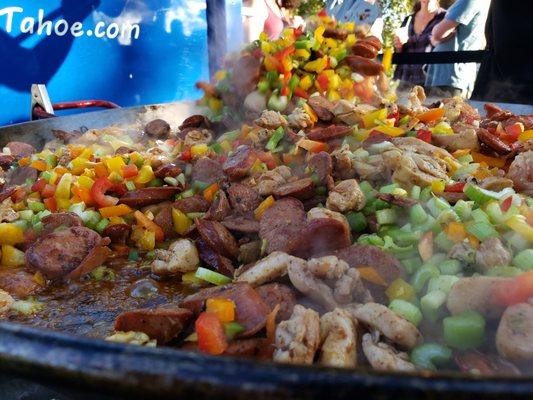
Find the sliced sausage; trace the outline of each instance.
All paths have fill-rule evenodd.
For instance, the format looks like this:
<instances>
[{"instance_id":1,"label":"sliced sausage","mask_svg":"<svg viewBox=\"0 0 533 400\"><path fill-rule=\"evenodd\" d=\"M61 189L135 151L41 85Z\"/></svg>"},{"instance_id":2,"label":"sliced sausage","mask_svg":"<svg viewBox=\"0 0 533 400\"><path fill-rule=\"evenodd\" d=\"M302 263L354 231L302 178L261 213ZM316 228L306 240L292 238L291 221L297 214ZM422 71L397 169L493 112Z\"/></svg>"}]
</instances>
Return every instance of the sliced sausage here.
<instances>
[{"instance_id":1,"label":"sliced sausage","mask_svg":"<svg viewBox=\"0 0 533 400\"><path fill-rule=\"evenodd\" d=\"M219 272L224 275L232 277L235 269L229 259L221 255L211 248L203 239L199 238L196 242L196 247L198 251L200 259L206 264L213 269Z\"/></svg>"},{"instance_id":2,"label":"sliced sausage","mask_svg":"<svg viewBox=\"0 0 533 400\"><path fill-rule=\"evenodd\" d=\"M241 214L247 214L252 212L258 207L262 200L257 190L248 186L244 185L240 183L233 183L227 190L230 203L234 211Z\"/></svg>"},{"instance_id":3,"label":"sliced sausage","mask_svg":"<svg viewBox=\"0 0 533 400\"><path fill-rule=\"evenodd\" d=\"M232 235L222 224L216 221L212 221L203 219L195 219L196 226L201 237L211 248L228 258L236 259L238 255L238 247L234 237Z\"/></svg>"},{"instance_id":4,"label":"sliced sausage","mask_svg":"<svg viewBox=\"0 0 533 400\"><path fill-rule=\"evenodd\" d=\"M181 190L179 187L166 186L168 187L151 187L134 190L128 192L120 198L119 203L127 205L131 207L138 208L144 207L149 205L156 204L173 199Z\"/></svg>"},{"instance_id":5,"label":"sliced sausage","mask_svg":"<svg viewBox=\"0 0 533 400\"><path fill-rule=\"evenodd\" d=\"M16 186L26 184L27 181L35 181L38 176L38 171L30 166L21 166L23 167L18 167L11 170L6 174L6 184Z\"/></svg>"},{"instance_id":6,"label":"sliced sausage","mask_svg":"<svg viewBox=\"0 0 533 400\"><path fill-rule=\"evenodd\" d=\"M277 283L270 283L258 287L256 290L269 307L271 311L279 304L280 308L276 316L276 322L280 322L289 319L292 314L294 306L296 305L296 298L295 291L289 286Z\"/></svg>"},{"instance_id":7,"label":"sliced sausage","mask_svg":"<svg viewBox=\"0 0 533 400\"><path fill-rule=\"evenodd\" d=\"M368 36L364 38L363 37L362 41L371 45L378 51L379 51L382 49L382 45L380 40L378 37L374 36Z\"/></svg>"},{"instance_id":8,"label":"sliced sausage","mask_svg":"<svg viewBox=\"0 0 533 400\"><path fill-rule=\"evenodd\" d=\"M373 132L362 143L362 148L367 149L371 146L375 144L385 142L385 141L392 142L392 137L383 133L379 132Z\"/></svg>"},{"instance_id":9,"label":"sliced sausage","mask_svg":"<svg viewBox=\"0 0 533 400\"><path fill-rule=\"evenodd\" d=\"M109 238L103 238L99 244L91 249L87 255L79 265L72 271L66 275L66 278L71 279L78 279L94 270L96 268L103 264L112 253L110 249L107 246L110 242Z\"/></svg>"},{"instance_id":10,"label":"sliced sausage","mask_svg":"<svg viewBox=\"0 0 533 400\"><path fill-rule=\"evenodd\" d=\"M254 152L251 147L246 145L241 145L243 146L238 147L235 152L230 155L223 165L223 170L226 175L232 180L237 180L244 177L248 175L250 169L256 160L256 156Z\"/></svg>"},{"instance_id":11,"label":"sliced sausage","mask_svg":"<svg viewBox=\"0 0 533 400\"><path fill-rule=\"evenodd\" d=\"M148 308L135 310L124 312L116 317L114 330L126 332L131 331L146 333L151 339L156 339L158 344L165 344L178 336L187 325L193 314L190 310L173 306L161 306L153 309Z\"/></svg>"},{"instance_id":12,"label":"sliced sausage","mask_svg":"<svg viewBox=\"0 0 533 400\"><path fill-rule=\"evenodd\" d=\"M277 197L292 197L296 198L300 200L306 200L313 197L315 194L315 189L313 181L311 178L304 178L299 180L283 184L277 187L272 193Z\"/></svg>"},{"instance_id":13,"label":"sliced sausage","mask_svg":"<svg viewBox=\"0 0 533 400\"><path fill-rule=\"evenodd\" d=\"M197 114L189 117L185 119L179 127L180 131L188 128L210 128L211 124L208 118L203 115Z\"/></svg>"},{"instance_id":14,"label":"sliced sausage","mask_svg":"<svg viewBox=\"0 0 533 400\"><path fill-rule=\"evenodd\" d=\"M246 264L255 263L261 256L261 241L258 240L240 245L239 249L239 253L238 260L241 264Z\"/></svg>"},{"instance_id":15,"label":"sliced sausage","mask_svg":"<svg viewBox=\"0 0 533 400\"><path fill-rule=\"evenodd\" d=\"M182 171L182 170L178 165L171 163L160 166L154 173L154 175L158 178L163 179L167 177L175 177L179 175Z\"/></svg>"},{"instance_id":16,"label":"sliced sausage","mask_svg":"<svg viewBox=\"0 0 533 400\"><path fill-rule=\"evenodd\" d=\"M162 202L157 207L157 212L155 213L154 222L162 229L164 233L165 239L168 239L176 236L176 230L175 232L172 216L172 204L169 202Z\"/></svg>"},{"instance_id":17,"label":"sliced sausage","mask_svg":"<svg viewBox=\"0 0 533 400\"><path fill-rule=\"evenodd\" d=\"M14 156L10 155L8 155L0 154L0 170L7 170L16 160Z\"/></svg>"},{"instance_id":18,"label":"sliced sausage","mask_svg":"<svg viewBox=\"0 0 533 400\"><path fill-rule=\"evenodd\" d=\"M291 254L303 258L308 258L314 255L332 251L346 247L351 244L350 233L349 228L342 222L333 218L317 218L309 221L301 231L299 235L299 243Z\"/></svg>"},{"instance_id":19,"label":"sliced sausage","mask_svg":"<svg viewBox=\"0 0 533 400\"><path fill-rule=\"evenodd\" d=\"M18 159L21 158L29 156L35 153L36 153L36 149L31 145L27 143L12 141L13 142L8 142L4 147L8 148L10 150L10 154L16 158Z\"/></svg>"},{"instance_id":20,"label":"sliced sausage","mask_svg":"<svg viewBox=\"0 0 533 400\"><path fill-rule=\"evenodd\" d=\"M334 108L334 104L326 98L322 96L313 96L308 99L308 104L313 110L316 114L319 119L326 122L333 120L334 115L332 111Z\"/></svg>"},{"instance_id":21,"label":"sliced sausage","mask_svg":"<svg viewBox=\"0 0 533 400\"><path fill-rule=\"evenodd\" d=\"M376 76L385 71L383 65L375 61L356 55L348 55L345 59L350 67L355 71L363 75L370 76Z\"/></svg>"},{"instance_id":22,"label":"sliced sausage","mask_svg":"<svg viewBox=\"0 0 533 400\"><path fill-rule=\"evenodd\" d=\"M483 128L479 128L477 131L477 135L479 140L490 148L500 154L506 154L511 152L512 148L495 134L492 134L487 130Z\"/></svg>"},{"instance_id":23,"label":"sliced sausage","mask_svg":"<svg viewBox=\"0 0 533 400\"><path fill-rule=\"evenodd\" d=\"M1 203L8 198L15 192L16 188L14 187L10 187L8 188L2 188L0 191L0 203Z\"/></svg>"},{"instance_id":24,"label":"sliced sausage","mask_svg":"<svg viewBox=\"0 0 533 400\"><path fill-rule=\"evenodd\" d=\"M187 198L180 199L173 203L173 207L178 209L184 213L192 213L207 212L211 204L202 196L198 195L195 195Z\"/></svg>"},{"instance_id":25,"label":"sliced sausage","mask_svg":"<svg viewBox=\"0 0 533 400\"><path fill-rule=\"evenodd\" d=\"M223 354L229 356L252 358L255 360L261 360L268 361L272 360L272 356L274 349L270 341L266 338L252 338L250 339L241 339L230 342L228 347Z\"/></svg>"},{"instance_id":26,"label":"sliced sausage","mask_svg":"<svg viewBox=\"0 0 533 400\"><path fill-rule=\"evenodd\" d=\"M204 309L205 301L210 298L223 298L232 300L235 304L236 308L236 322L244 326L246 330L238 337L248 337L253 335L259 331L265 326L266 318L270 311L268 306L257 292L247 283L231 283L231 284L204 289L185 298L179 305L190 310L197 315Z\"/></svg>"},{"instance_id":27,"label":"sliced sausage","mask_svg":"<svg viewBox=\"0 0 533 400\"><path fill-rule=\"evenodd\" d=\"M219 190L208 211L204 218L217 221L221 221L228 216L231 212L231 207L228 199L225 192L223 190Z\"/></svg>"},{"instance_id":28,"label":"sliced sausage","mask_svg":"<svg viewBox=\"0 0 533 400\"><path fill-rule=\"evenodd\" d=\"M260 223L256 220L248 217L238 216L230 216L221 221L222 225L224 225L228 230L243 233L255 233L259 232L260 228Z\"/></svg>"},{"instance_id":29,"label":"sliced sausage","mask_svg":"<svg viewBox=\"0 0 533 400\"><path fill-rule=\"evenodd\" d=\"M326 186L331 175L333 170L333 162L331 157L329 153L322 151L311 156L308 162L308 166L311 170L311 173L315 175L320 185Z\"/></svg>"},{"instance_id":30,"label":"sliced sausage","mask_svg":"<svg viewBox=\"0 0 533 400\"><path fill-rule=\"evenodd\" d=\"M66 227L66 228L79 226L78 227L83 226L83 222L81 218L77 214L70 212L62 212L58 213L54 213L42 218L41 222L43 223L43 234L47 234L52 232L60 227Z\"/></svg>"},{"instance_id":31,"label":"sliced sausage","mask_svg":"<svg viewBox=\"0 0 533 400\"><path fill-rule=\"evenodd\" d=\"M313 129L307 133L307 137L312 140L324 141L343 137L349 135L353 132L353 128L349 126L341 125L331 125L326 127L318 127Z\"/></svg>"},{"instance_id":32,"label":"sliced sausage","mask_svg":"<svg viewBox=\"0 0 533 400\"><path fill-rule=\"evenodd\" d=\"M298 238L301 234L301 230L305 224L306 216L303 205L299 200L291 198L284 198L277 201L265 211L260 221L260 229L259 234L260 238L267 241L266 251L269 254L275 251L292 252L298 243Z\"/></svg>"},{"instance_id":33,"label":"sliced sausage","mask_svg":"<svg viewBox=\"0 0 533 400\"><path fill-rule=\"evenodd\" d=\"M373 46L369 43L361 40L352 46L352 53L355 55L363 57L369 59L373 59L377 57L378 52L374 46Z\"/></svg>"},{"instance_id":34,"label":"sliced sausage","mask_svg":"<svg viewBox=\"0 0 533 400\"><path fill-rule=\"evenodd\" d=\"M34 279L34 275L21 269L8 269L2 268L0 271L0 288L6 291L10 294L19 298L24 299L31 295L35 294L43 288Z\"/></svg>"},{"instance_id":35,"label":"sliced sausage","mask_svg":"<svg viewBox=\"0 0 533 400\"><path fill-rule=\"evenodd\" d=\"M201 157L192 167L191 177L193 181L198 181L210 185L214 183L222 181L224 178L224 172L220 163L207 157Z\"/></svg>"},{"instance_id":36,"label":"sliced sausage","mask_svg":"<svg viewBox=\"0 0 533 400\"><path fill-rule=\"evenodd\" d=\"M146 124L144 129L145 133L150 136L157 138L164 138L168 136L171 132L171 128L169 124L165 121L161 119L156 119Z\"/></svg>"},{"instance_id":37,"label":"sliced sausage","mask_svg":"<svg viewBox=\"0 0 533 400\"><path fill-rule=\"evenodd\" d=\"M130 225L126 224L113 224L115 225L110 225L105 228L102 234L104 237L108 237L111 241L111 243L116 244L125 245L130 236L132 229Z\"/></svg>"},{"instance_id":38,"label":"sliced sausage","mask_svg":"<svg viewBox=\"0 0 533 400\"><path fill-rule=\"evenodd\" d=\"M25 254L27 267L31 270L36 271L40 271L46 278L53 279L65 276L72 272L82 264L93 250L101 244L102 238L94 231L88 228L75 226L64 230L60 230L41 237L34 242L28 249Z\"/></svg>"},{"instance_id":39,"label":"sliced sausage","mask_svg":"<svg viewBox=\"0 0 533 400\"><path fill-rule=\"evenodd\" d=\"M348 35L348 33L345 29L333 28L326 28L324 32L323 37L328 38L332 38L338 40L345 40Z\"/></svg>"}]
</instances>

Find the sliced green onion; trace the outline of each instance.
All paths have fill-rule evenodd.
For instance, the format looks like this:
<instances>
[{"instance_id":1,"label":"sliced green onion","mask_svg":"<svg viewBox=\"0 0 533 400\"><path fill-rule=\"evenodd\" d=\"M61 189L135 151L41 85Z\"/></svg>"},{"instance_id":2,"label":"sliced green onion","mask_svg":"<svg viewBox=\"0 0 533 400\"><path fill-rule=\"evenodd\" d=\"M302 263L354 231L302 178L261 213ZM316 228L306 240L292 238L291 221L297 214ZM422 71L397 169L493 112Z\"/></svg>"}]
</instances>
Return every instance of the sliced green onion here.
<instances>
[{"instance_id":1,"label":"sliced green onion","mask_svg":"<svg viewBox=\"0 0 533 400\"><path fill-rule=\"evenodd\" d=\"M246 330L246 328L242 325L236 322L227 322L229 323L224 323L224 330L226 335L229 340L232 340L238 335Z\"/></svg>"},{"instance_id":2,"label":"sliced green onion","mask_svg":"<svg viewBox=\"0 0 533 400\"><path fill-rule=\"evenodd\" d=\"M232 281L231 278L214 271L201 267L196 270L195 277L203 280L215 285L221 285L229 283Z\"/></svg>"},{"instance_id":3,"label":"sliced green onion","mask_svg":"<svg viewBox=\"0 0 533 400\"><path fill-rule=\"evenodd\" d=\"M490 223L482 222L477 222L466 226L467 232L475 236L478 240L482 241L489 238L494 237L498 237L499 235L497 231L493 227Z\"/></svg>"},{"instance_id":4,"label":"sliced green onion","mask_svg":"<svg viewBox=\"0 0 533 400\"><path fill-rule=\"evenodd\" d=\"M150 181L147 186L150 187L162 187L164 184L163 180L159 179L160 178L155 178Z\"/></svg>"},{"instance_id":5,"label":"sliced green onion","mask_svg":"<svg viewBox=\"0 0 533 400\"><path fill-rule=\"evenodd\" d=\"M279 142L281 141L284 136L284 128L282 127L278 127L272 135L268 141L266 145L266 149L272 151L270 150L274 150L277 147Z\"/></svg>"},{"instance_id":6,"label":"sliced green onion","mask_svg":"<svg viewBox=\"0 0 533 400\"><path fill-rule=\"evenodd\" d=\"M437 371L437 365L441 365L446 364L452 360L453 354L451 349L445 346L435 343L425 343L416 347L411 351L410 358L411 362L419 369L433 371Z\"/></svg>"},{"instance_id":7,"label":"sliced green onion","mask_svg":"<svg viewBox=\"0 0 533 400\"><path fill-rule=\"evenodd\" d=\"M428 218L428 216L421 204L416 204L410 208L410 218L413 224L415 225L419 225L424 223Z\"/></svg>"},{"instance_id":8,"label":"sliced green onion","mask_svg":"<svg viewBox=\"0 0 533 400\"><path fill-rule=\"evenodd\" d=\"M52 214L49 210L45 210L38 212L36 215L39 220L42 220L43 218L48 216Z\"/></svg>"},{"instance_id":9,"label":"sliced green onion","mask_svg":"<svg viewBox=\"0 0 533 400\"><path fill-rule=\"evenodd\" d=\"M447 294L445 292L438 290L433 290L435 291L430 291L420 299L420 306L423 314L430 322L435 323L441 316L443 312L443 307L446 302L447 298Z\"/></svg>"},{"instance_id":10,"label":"sliced green onion","mask_svg":"<svg viewBox=\"0 0 533 400\"><path fill-rule=\"evenodd\" d=\"M346 214L346 217L348 221L350 227L353 232L362 232L366 229L367 225L367 221L366 218L363 213L359 212L350 212Z\"/></svg>"},{"instance_id":11,"label":"sliced green onion","mask_svg":"<svg viewBox=\"0 0 533 400\"><path fill-rule=\"evenodd\" d=\"M402 246L408 246L412 244L417 244L420 240L421 235L419 231L414 232L412 231L407 231L395 227L387 230L386 234L392 238L395 243ZM381 234L381 228L380 231Z\"/></svg>"},{"instance_id":12,"label":"sliced green onion","mask_svg":"<svg viewBox=\"0 0 533 400\"><path fill-rule=\"evenodd\" d=\"M457 315L443 318L443 337L446 343L453 347L461 349L466 349L479 347L484 342L485 336L485 327L486 323L484 318L477 312L470 310Z\"/></svg>"},{"instance_id":13,"label":"sliced green onion","mask_svg":"<svg viewBox=\"0 0 533 400\"><path fill-rule=\"evenodd\" d=\"M455 275L461 272L461 265L460 261L454 259L450 259L445 261L444 261L438 265L438 267L441 273L445 275Z\"/></svg>"},{"instance_id":14,"label":"sliced green onion","mask_svg":"<svg viewBox=\"0 0 533 400\"><path fill-rule=\"evenodd\" d=\"M270 86L269 82L266 80L260 80L257 86L258 90L262 93L266 93L268 90Z\"/></svg>"},{"instance_id":15,"label":"sliced green onion","mask_svg":"<svg viewBox=\"0 0 533 400\"><path fill-rule=\"evenodd\" d=\"M102 219L96 224L94 229L98 232L101 233L105 230L104 229L108 226L110 222L109 219L105 218L103 219Z\"/></svg>"},{"instance_id":16,"label":"sliced green onion","mask_svg":"<svg viewBox=\"0 0 533 400\"><path fill-rule=\"evenodd\" d=\"M513 265L518 268L528 271L529 270L533 270L533 249L529 248L531 249L526 249L518 253L513 259Z\"/></svg>"},{"instance_id":17,"label":"sliced green onion","mask_svg":"<svg viewBox=\"0 0 533 400\"><path fill-rule=\"evenodd\" d=\"M401 316L413 324L413 325L418 326L422 319L422 314L419 308L411 303L407 301L400 299L395 299L390 303L389 307L392 311Z\"/></svg>"}]
</instances>

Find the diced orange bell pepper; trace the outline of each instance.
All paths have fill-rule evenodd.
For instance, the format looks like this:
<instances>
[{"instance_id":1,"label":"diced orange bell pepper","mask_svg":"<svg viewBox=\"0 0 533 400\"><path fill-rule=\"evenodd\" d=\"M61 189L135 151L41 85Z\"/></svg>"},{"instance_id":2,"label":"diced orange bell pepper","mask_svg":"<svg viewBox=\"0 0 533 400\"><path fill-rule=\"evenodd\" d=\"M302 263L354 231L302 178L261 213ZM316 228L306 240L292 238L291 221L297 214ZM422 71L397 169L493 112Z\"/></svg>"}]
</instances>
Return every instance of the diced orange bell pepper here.
<instances>
[{"instance_id":1,"label":"diced orange bell pepper","mask_svg":"<svg viewBox=\"0 0 533 400\"><path fill-rule=\"evenodd\" d=\"M164 233L162 229L145 215L141 211L135 210L134 215L138 224L142 226L146 229L153 232L157 241L162 242L164 239Z\"/></svg>"},{"instance_id":2,"label":"diced orange bell pepper","mask_svg":"<svg viewBox=\"0 0 533 400\"><path fill-rule=\"evenodd\" d=\"M275 198L271 195L261 202L259 206L255 209L254 214L256 220L260 220L265 211L275 203Z\"/></svg>"},{"instance_id":3,"label":"diced orange bell pepper","mask_svg":"<svg viewBox=\"0 0 533 400\"><path fill-rule=\"evenodd\" d=\"M358 271L362 279L364 279L368 281L377 285L384 286L388 286L388 284L387 283L375 268L370 266L362 266L357 268Z\"/></svg>"},{"instance_id":4,"label":"diced orange bell pepper","mask_svg":"<svg viewBox=\"0 0 533 400\"><path fill-rule=\"evenodd\" d=\"M440 119L444 116L445 112L444 108L433 108L421 113L415 116L420 120L420 121L426 123L436 121Z\"/></svg>"},{"instance_id":5,"label":"diced orange bell pepper","mask_svg":"<svg viewBox=\"0 0 533 400\"><path fill-rule=\"evenodd\" d=\"M101 163L96 163L93 168L95 172L97 177L101 178L102 177L107 177L109 173L104 163L99 162Z\"/></svg>"},{"instance_id":6,"label":"diced orange bell pepper","mask_svg":"<svg viewBox=\"0 0 533 400\"><path fill-rule=\"evenodd\" d=\"M90 189L85 187L73 186L71 190L73 194L77 197L84 203L89 206L94 204L93 199L92 201L91 193Z\"/></svg>"},{"instance_id":7,"label":"diced orange bell pepper","mask_svg":"<svg viewBox=\"0 0 533 400\"><path fill-rule=\"evenodd\" d=\"M308 139L301 139L297 142L297 146L303 148L308 151L312 153L316 153L327 150L327 146L325 142L316 141Z\"/></svg>"},{"instance_id":8,"label":"diced orange bell pepper","mask_svg":"<svg viewBox=\"0 0 533 400\"><path fill-rule=\"evenodd\" d=\"M23 231L20 227L14 224L8 223L0 223L0 244L5 245L14 245L25 242Z\"/></svg>"},{"instance_id":9,"label":"diced orange bell pepper","mask_svg":"<svg viewBox=\"0 0 533 400\"><path fill-rule=\"evenodd\" d=\"M204 198L208 201L211 202L213 201L215 196L219 189L219 186L216 182L205 189L203 193Z\"/></svg>"},{"instance_id":10,"label":"diced orange bell pepper","mask_svg":"<svg viewBox=\"0 0 533 400\"><path fill-rule=\"evenodd\" d=\"M473 158L474 162L479 163L483 162L487 164L489 167L493 167L502 168L505 164L505 159L503 158L498 158L485 155L475 151L472 151L471 154Z\"/></svg>"},{"instance_id":11,"label":"diced orange bell pepper","mask_svg":"<svg viewBox=\"0 0 533 400\"><path fill-rule=\"evenodd\" d=\"M218 298L211 298L206 300L206 311L214 313L222 323L231 322L235 320L235 304L232 300L228 299Z\"/></svg>"},{"instance_id":12,"label":"diced orange bell pepper","mask_svg":"<svg viewBox=\"0 0 533 400\"><path fill-rule=\"evenodd\" d=\"M445 229L445 231L448 237L452 242L457 243L463 242L463 240L467 238L468 234L463 224L459 222L453 221L448 224L448 225Z\"/></svg>"},{"instance_id":13,"label":"diced orange bell pepper","mask_svg":"<svg viewBox=\"0 0 533 400\"><path fill-rule=\"evenodd\" d=\"M129 214L133 211L130 207L124 204L119 204L119 205L100 208L99 211L102 217L104 218L117 217Z\"/></svg>"},{"instance_id":14,"label":"diced orange bell pepper","mask_svg":"<svg viewBox=\"0 0 533 400\"><path fill-rule=\"evenodd\" d=\"M57 202L55 198L54 197L44 198L43 202L48 210L52 212L56 212L57 210Z\"/></svg>"},{"instance_id":15,"label":"diced orange bell pepper","mask_svg":"<svg viewBox=\"0 0 533 400\"><path fill-rule=\"evenodd\" d=\"M271 312L267 315L266 322L266 335L268 340L272 343L273 343L275 338L276 322L276 318L278 313L280 309L280 304L278 303Z\"/></svg>"},{"instance_id":16,"label":"diced orange bell pepper","mask_svg":"<svg viewBox=\"0 0 533 400\"><path fill-rule=\"evenodd\" d=\"M33 168L41 172L45 171L48 169L48 165L44 161L40 160L35 160L29 165Z\"/></svg>"},{"instance_id":17,"label":"diced orange bell pepper","mask_svg":"<svg viewBox=\"0 0 533 400\"><path fill-rule=\"evenodd\" d=\"M228 347L228 342L221 322L215 314L208 312L202 312L199 316L195 323L195 328L198 338L198 346L200 351L214 355L222 354Z\"/></svg>"},{"instance_id":18,"label":"diced orange bell pepper","mask_svg":"<svg viewBox=\"0 0 533 400\"><path fill-rule=\"evenodd\" d=\"M138 169L136 165L134 164L127 164L129 165L124 165L122 168L122 177L126 178L126 179L134 177L138 175Z\"/></svg>"},{"instance_id":19,"label":"diced orange bell pepper","mask_svg":"<svg viewBox=\"0 0 533 400\"><path fill-rule=\"evenodd\" d=\"M19 166L25 166L29 164L30 162L30 157L25 157L21 158L18 162Z\"/></svg>"}]
</instances>

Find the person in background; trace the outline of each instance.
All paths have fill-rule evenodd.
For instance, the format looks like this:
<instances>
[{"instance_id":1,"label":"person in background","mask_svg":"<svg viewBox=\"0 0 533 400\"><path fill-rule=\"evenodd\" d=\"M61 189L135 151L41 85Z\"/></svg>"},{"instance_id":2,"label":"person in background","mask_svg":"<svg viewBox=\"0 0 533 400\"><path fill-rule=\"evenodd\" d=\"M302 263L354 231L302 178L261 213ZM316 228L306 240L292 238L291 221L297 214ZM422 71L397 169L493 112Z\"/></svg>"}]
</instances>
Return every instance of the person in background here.
<instances>
[{"instance_id":1,"label":"person in background","mask_svg":"<svg viewBox=\"0 0 533 400\"><path fill-rule=\"evenodd\" d=\"M467 51L484 49L486 44L484 33L485 24L490 4L490 0L457 0L450 8L442 21L432 29L431 42L435 47L434 51ZM440 96L455 96L460 95L467 98L472 94L477 72L477 63L456 63L454 64L431 64L428 69L426 81L426 86L431 87L429 95Z\"/></svg>"},{"instance_id":2,"label":"person in background","mask_svg":"<svg viewBox=\"0 0 533 400\"><path fill-rule=\"evenodd\" d=\"M421 0L414 4L414 13L406 18L394 39L395 51L399 53L424 52L431 52L434 47L431 42L431 33L434 27L443 20L446 13L444 9L440 7L439 0ZM403 64L397 66L395 73L394 78L410 84L423 86L425 85L426 77L422 64Z\"/></svg>"}]
</instances>

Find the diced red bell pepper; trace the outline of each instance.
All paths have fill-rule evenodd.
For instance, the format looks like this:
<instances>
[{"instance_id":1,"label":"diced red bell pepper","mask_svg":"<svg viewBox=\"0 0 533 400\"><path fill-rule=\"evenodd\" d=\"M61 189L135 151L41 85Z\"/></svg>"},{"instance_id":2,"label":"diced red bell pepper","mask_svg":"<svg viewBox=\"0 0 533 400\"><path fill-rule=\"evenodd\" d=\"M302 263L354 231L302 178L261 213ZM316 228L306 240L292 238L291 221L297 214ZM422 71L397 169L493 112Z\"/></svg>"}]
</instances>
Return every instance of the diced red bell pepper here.
<instances>
[{"instance_id":1,"label":"diced red bell pepper","mask_svg":"<svg viewBox=\"0 0 533 400\"><path fill-rule=\"evenodd\" d=\"M459 182L457 183L451 184L446 186L445 188L445 192L458 193L462 193L464 189L465 185L465 183L463 182Z\"/></svg>"},{"instance_id":2,"label":"diced red bell pepper","mask_svg":"<svg viewBox=\"0 0 533 400\"><path fill-rule=\"evenodd\" d=\"M529 298L533 297L533 271L529 271L514 277L510 280L503 281L494 286L494 294L496 299L502 304L509 306L527 301Z\"/></svg>"},{"instance_id":3,"label":"diced red bell pepper","mask_svg":"<svg viewBox=\"0 0 533 400\"><path fill-rule=\"evenodd\" d=\"M295 52L295 46L293 45L291 45L276 53L274 56L277 60L281 62L285 57Z\"/></svg>"},{"instance_id":4,"label":"diced red bell pepper","mask_svg":"<svg viewBox=\"0 0 533 400\"><path fill-rule=\"evenodd\" d=\"M127 179L127 178L131 178L137 176L138 174L138 169L136 165L134 164L129 164L122 167L122 176Z\"/></svg>"},{"instance_id":5,"label":"diced red bell pepper","mask_svg":"<svg viewBox=\"0 0 533 400\"><path fill-rule=\"evenodd\" d=\"M280 93L282 97L283 96L288 96L290 92L288 86L283 86Z\"/></svg>"},{"instance_id":6,"label":"diced red bell pepper","mask_svg":"<svg viewBox=\"0 0 533 400\"><path fill-rule=\"evenodd\" d=\"M276 168L277 164L272 154L273 153L267 152L258 151L257 154L258 158L263 162L264 162L269 170Z\"/></svg>"},{"instance_id":7,"label":"diced red bell pepper","mask_svg":"<svg viewBox=\"0 0 533 400\"><path fill-rule=\"evenodd\" d=\"M43 202L46 208L51 212L56 212L57 210L57 202L55 198L55 197L44 198Z\"/></svg>"},{"instance_id":8,"label":"diced red bell pepper","mask_svg":"<svg viewBox=\"0 0 533 400\"><path fill-rule=\"evenodd\" d=\"M21 202L26 196L26 191L24 188L20 187L21 188L17 188L11 195L11 200L15 203Z\"/></svg>"},{"instance_id":9,"label":"diced red bell pepper","mask_svg":"<svg viewBox=\"0 0 533 400\"><path fill-rule=\"evenodd\" d=\"M393 112L391 112L387 115L387 119L393 119L398 120L399 118L399 111L397 110Z\"/></svg>"},{"instance_id":10,"label":"diced red bell pepper","mask_svg":"<svg viewBox=\"0 0 533 400\"><path fill-rule=\"evenodd\" d=\"M329 79L327 75L323 73L322 73L317 76L317 81L321 90L324 91L326 91L329 85Z\"/></svg>"},{"instance_id":11,"label":"diced red bell pepper","mask_svg":"<svg viewBox=\"0 0 533 400\"><path fill-rule=\"evenodd\" d=\"M294 38L297 39L302 35L303 31L303 26L298 26L298 27L294 29L293 34L294 34Z\"/></svg>"},{"instance_id":12,"label":"diced red bell pepper","mask_svg":"<svg viewBox=\"0 0 533 400\"><path fill-rule=\"evenodd\" d=\"M192 159L192 154L190 150L191 149L185 149L181 154L180 158L184 161L188 161Z\"/></svg>"},{"instance_id":13,"label":"diced red bell pepper","mask_svg":"<svg viewBox=\"0 0 533 400\"><path fill-rule=\"evenodd\" d=\"M511 206L513 202L513 197L511 196L509 196L505 199L504 199L500 206L501 211L503 212L507 212Z\"/></svg>"},{"instance_id":14,"label":"diced red bell pepper","mask_svg":"<svg viewBox=\"0 0 533 400\"><path fill-rule=\"evenodd\" d=\"M42 179L38 179L31 187L31 191L34 192L38 192L40 193L45 186L46 186L47 182L46 180L41 178Z\"/></svg>"},{"instance_id":15,"label":"diced red bell pepper","mask_svg":"<svg viewBox=\"0 0 533 400\"><path fill-rule=\"evenodd\" d=\"M429 143L431 142L432 132L426 129L419 129L416 134L416 137L421 140L425 141L425 142Z\"/></svg>"},{"instance_id":16,"label":"diced red bell pepper","mask_svg":"<svg viewBox=\"0 0 533 400\"><path fill-rule=\"evenodd\" d=\"M301 97L302 98L307 99L309 98L309 94L306 91L299 87L295 87L293 92L295 96Z\"/></svg>"},{"instance_id":17,"label":"diced red bell pepper","mask_svg":"<svg viewBox=\"0 0 533 400\"><path fill-rule=\"evenodd\" d=\"M106 192L111 190L115 185L107 178L104 177L96 179L91 189L91 196L99 208L104 207L112 206L118 203L118 198L112 196L106 195Z\"/></svg>"},{"instance_id":18,"label":"diced red bell pepper","mask_svg":"<svg viewBox=\"0 0 533 400\"><path fill-rule=\"evenodd\" d=\"M41 196L45 198L53 197L55 193L56 189L56 186L54 185L49 184L45 184L44 188L41 191Z\"/></svg>"},{"instance_id":19,"label":"diced red bell pepper","mask_svg":"<svg viewBox=\"0 0 533 400\"><path fill-rule=\"evenodd\" d=\"M316 14L320 17L325 17L327 16L327 12L325 8L323 9Z\"/></svg>"},{"instance_id":20,"label":"diced red bell pepper","mask_svg":"<svg viewBox=\"0 0 533 400\"><path fill-rule=\"evenodd\" d=\"M514 142L518 139L520 134L524 132L524 126L523 124L519 122L515 122L515 123L505 126L504 131L505 129L505 133L501 135L502 139L503 139L509 142Z\"/></svg>"},{"instance_id":21,"label":"diced red bell pepper","mask_svg":"<svg viewBox=\"0 0 533 400\"><path fill-rule=\"evenodd\" d=\"M198 338L198 346L200 351L214 355L221 355L228 347L228 342L221 322L215 314L210 312L202 312L197 319L195 323L195 328Z\"/></svg>"}]
</instances>

